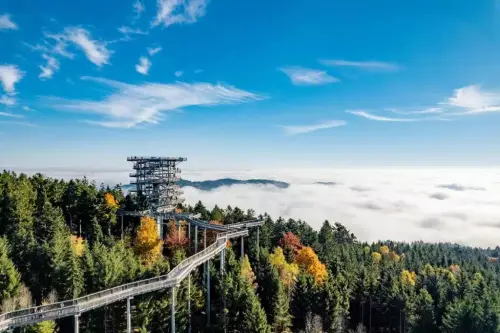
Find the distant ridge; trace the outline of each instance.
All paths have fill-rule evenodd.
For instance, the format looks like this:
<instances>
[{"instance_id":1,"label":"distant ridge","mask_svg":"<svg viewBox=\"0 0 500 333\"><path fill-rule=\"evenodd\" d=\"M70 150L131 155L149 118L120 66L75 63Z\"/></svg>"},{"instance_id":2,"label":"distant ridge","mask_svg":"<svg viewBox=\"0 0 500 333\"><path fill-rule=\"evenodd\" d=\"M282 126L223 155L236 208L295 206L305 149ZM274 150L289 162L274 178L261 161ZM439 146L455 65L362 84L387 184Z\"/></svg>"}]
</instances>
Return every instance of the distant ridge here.
<instances>
[{"instance_id":1,"label":"distant ridge","mask_svg":"<svg viewBox=\"0 0 500 333\"><path fill-rule=\"evenodd\" d=\"M200 190L206 191L210 191L224 186L241 185L269 185L274 186L278 188L287 188L291 185L285 182L273 180L261 179L255 179L241 180L230 178L222 178L222 179L199 181L193 181L182 179L177 183L182 187L193 187ZM126 184L121 187L125 191L129 191L135 186L130 184Z\"/></svg>"}]
</instances>

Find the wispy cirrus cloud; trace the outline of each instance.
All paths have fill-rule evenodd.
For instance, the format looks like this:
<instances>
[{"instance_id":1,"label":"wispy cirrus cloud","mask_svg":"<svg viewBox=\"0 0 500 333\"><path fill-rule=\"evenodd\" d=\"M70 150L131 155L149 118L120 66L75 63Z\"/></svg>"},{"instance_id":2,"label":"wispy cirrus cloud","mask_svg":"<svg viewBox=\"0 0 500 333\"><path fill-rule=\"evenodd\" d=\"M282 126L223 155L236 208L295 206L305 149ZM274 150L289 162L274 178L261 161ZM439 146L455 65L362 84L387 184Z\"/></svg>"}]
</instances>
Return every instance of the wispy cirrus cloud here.
<instances>
[{"instance_id":1,"label":"wispy cirrus cloud","mask_svg":"<svg viewBox=\"0 0 500 333\"><path fill-rule=\"evenodd\" d=\"M184 72L180 70L176 71L175 70L174 74L176 77L180 77L183 76Z\"/></svg>"},{"instance_id":2,"label":"wispy cirrus cloud","mask_svg":"<svg viewBox=\"0 0 500 333\"><path fill-rule=\"evenodd\" d=\"M152 56L158 53L162 50L162 47L158 46L160 47L157 47L147 48L147 53L148 51L149 56Z\"/></svg>"},{"instance_id":3,"label":"wispy cirrus cloud","mask_svg":"<svg viewBox=\"0 0 500 333\"><path fill-rule=\"evenodd\" d=\"M90 32L80 27L69 27L65 29L65 38L81 49L85 54L88 60L94 64L99 67L109 63L109 59L112 53L107 47L106 42L96 40L91 36Z\"/></svg>"},{"instance_id":4,"label":"wispy cirrus cloud","mask_svg":"<svg viewBox=\"0 0 500 333\"><path fill-rule=\"evenodd\" d=\"M2 14L4 15L0 15L0 31L3 30L16 30L18 29L18 25L11 19L10 14Z\"/></svg>"},{"instance_id":5,"label":"wispy cirrus cloud","mask_svg":"<svg viewBox=\"0 0 500 333\"><path fill-rule=\"evenodd\" d=\"M17 118L23 118L23 116L22 115L14 114L7 112L1 112L0 110L0 116L4 117Z\"/></svg>"},{"instance_id":6,"label":"wispy cirrus cloud","mask_svg":"<svg viewBox=\"0 0 500 333\"><path fill-rule=\"evenodd\" d=\"M4 96L0 96L0 104L2 104L8 107L8 106L12 106L16 104L16 100L15 98L11 96L3 95Z\"/></svg>"},{"instance_id":7,"label":"wispy cirrus cloud","mask_svg":"<svg viewBox=\"0 0 500 333\"><path fill-rule=\"evenodd\" d=\"M320 130L333 128L343 126L347 124L347 122L342 120L330 120L323 122L314 124L306 125L281 126L284 130L287 135L291 135L302 134L308 133Z\"/></svg>"},{"instance_id":8,"label":"wispy cirrus cloud","mask_svg":"<svg viewBox=\"0 0 500 333\"><path fill-rule=\"evenodd\" d=\"M282 67L278 69L289 77L291 81L294 85L322 85L340 81L336 77L330 76L327 72L319 70L307 68L296 66L289 66L287 67Z\"/></svg>"},{"instance_id":9,"label":"wispy cirrus cloud","mask_svg":"<svg viewBox=\"0 0 500 333\"><path fill-rule=\"evenodd\" d=\"M121 33L127 36L134 35L146 35L150 32L138 28L134 28L127 26L122 26L117 29L120 33Z\"/></svg>"},{"instance_id":10,"label":"wispy cirrus cloud","mask_svg":"<svg viewBox=\"0 0 500 333\"><path fill-rule=\"evenodd\" d=\"M145 6L144 5L140 0L136 0L133 5L133 7L135 15L134 20L135 20L139 19L142 14L145 10Z\"/></svg>"},{"instance_id":11,"label":"wispy cirrus cloud","mask_svg":"<svg viewBox=\"0 0 500 333\"><path fill-rule=\"evenodd\" d=\"M45 63L39 66L41 70L39 77L43 79L51 78L55 72L59 71L59 62L58 58L62 57L72 59L76 56L69 48L78 49L83 52L88 60L95 65L99 67L108 64L111 56L113 52L108 47L108 42L99 40L94 38L89 31L81 27L69 26L64 29L61 33L44 33L44 38L42 42L36 45L32 45L25 43L31 50L40 52Z\"/></svg>"},{"instance_id":12,"label":"wispy cirrus cloud","mask_svg":"<svg viewBox=\"0 0 500 333\"><path fill-rule=\"evenodd\" d=\"M86 122L105 127L116 128L131 128L141 124L156 124L162 120L165 112L172 111L191 106L211 106L225 104L235 104L262 99L262 96L230 86L220 84L200 83L191 84L178 82L174 84L148 83L134 85L102 78L85 77L81 79L100 83L112 89L112 93L100 100L67 100L59 98L48 98L47 104L60 110L94 114L100 116L100 120L86 120Z\"/></svg>"},{"instance_id":13,"label":"wispy cirrus cloud","mask_svg":"<svg viewBox=\"0 0 500 333\"><path fill-rule=\"evenodd\" d=\"M195 23L200 18L204 16L206 12L206 7L208 3L208 0L157 0L157 14L151 24L153 27L161 25L165 27L175 24L188 24Z\"/></svg>"},{"instance_id":14,"label":"wispy cirrus cloud","mask_svg":"<svg viewBox=\"0 0 500 333\"><path fill-rule=\"evenodd\" d=\"M139 62L136 66L136 71L144 75L148 75L149 70L151 66L151 64L150 60L146 57L140 57Z\"/></svg>"},{"instance_id":15,"label":"wispy cirrus cloud","mask_svg":"<svg viewBox=\"0 0 500 333\"><path fill-rule=\"evenodd\" d=\"M397 71L401 69L401 67L395 63L376 61L358 61L338 60L334 60L324 59L319 62L326 66L339 67L349 67L356 68L364 70L373 71Z\"/></svg>"},{"instance_id":16,"label":"wispy cirrus cloud","mask_svg":"<svg viewBox=\"0 0 500 333\"><path fill-rule=\"evenodd\" d=\"M391 112L395 114L406 115L422 115L437 114L441 114L445 111L443 108L437 107L432 107L428 108L424 108L419 110L403 110L391 108L386 108L385 110Z\"/></svg>"},{"instance_id":17,"label":"wispy cirrus cloud","mask_svg":"<svg viewBox=\"0 0 500 333\"><path fill-rule=\"evenodd\" d=\"M59 61L54 57L43 53L42 57L48 62L44 65L40 65L39 68L41 69L41 73L39 74L39 78L43 80L44 79L51 79L55 72L59 71Z\"/></svg>"},{"instance_id":18,"label":"wispy cirrus cloud","mask_svg":"<svg viewBox=\"0 0 500 333\"><path fill-rule=\"evenodd\" d=\"M389 122L410 122L419 121L419 119L413 118L397 118L382 116L377 115L373 114L360 110L348 110L347 113L357 116L366 118L372 120L376 121Z\"/></svg>"}]
</instances>

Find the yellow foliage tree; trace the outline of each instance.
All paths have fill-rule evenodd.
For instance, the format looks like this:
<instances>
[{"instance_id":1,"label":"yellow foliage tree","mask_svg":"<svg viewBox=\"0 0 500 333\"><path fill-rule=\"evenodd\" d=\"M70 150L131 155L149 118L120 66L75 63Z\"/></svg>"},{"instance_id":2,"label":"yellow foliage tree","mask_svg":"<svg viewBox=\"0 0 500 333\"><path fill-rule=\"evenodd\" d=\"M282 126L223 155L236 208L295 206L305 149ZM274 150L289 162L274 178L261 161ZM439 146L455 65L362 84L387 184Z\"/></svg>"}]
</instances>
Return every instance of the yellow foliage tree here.
<instances>
[{"instance_id":1,"label":"yellow foliage tree","mask_svg":"<svg viewBox=\"0 0 500 333\"><path fill-rule=\"evenodd\" d=\"M112 209L116 209L119 207L118 203L113 194L108 192L109 193L105 193L104 197L107 207Z\"/></svg>"},{"instance_id":2,"label":"yellow foliage tree","mask_svg":"<svg viewBox=\"0 0 500 333\"><path fill-rule=\"evenodd\" d=\"M372 252L371 257L372 255L372 261L375 263L379 263L381 261L382 255L378 252Z\"/></svg>"},{"instance_id":3,"label":"yellow foliage tree","mask_svg":"<svg viewBox=\"0 0 500 333\"><path fill-rule=\"evenodd\" d=\"M85 248L85 244L83 239L84 238L73 235L71 235L71 238L72 246L77 256L81 257L83 254Z\"/></svg>"},{"instance_id":4,"label":"yellow foliage tree","mask_svg":"<svg viewBox=\"0 0 500 333\"><path fill-rule=\"evenodd\" d=\"M162 242L158 236L158 231L156 223L151 217L146 216L141 218L141 225L138 229L134 245L136 251L141 258L142 262L146 265L150 265L157 261L157 260L161 255Z\"/></svg>"},{"instance_id":5,"label":"yellow foliage tree","mask_svg":"<svg viewBox=\"0 0 500 333\"><path fill-rule=\"evenodd\" d=\"M269 255L269 260L271 264L278 270L280 277L281 282L290 290L297 278L299 272L299 268L297 264L293 263L288 263L285 258L282 247L277 247L272 254Z\"/></svg>"},{"instance_id":6,"label":"yellow foliage tree","mask_svg":"<svg viewBox=\"0 0 500 333\"><path fill-rule=\"evenodd\" d=\"M403 270L401 273L401 281L403 285L410 286L414 287L416 285L417 277L416 273L407 270Z\"/></svg>"},{"instance_id":7,"label":"yellow foliage tree","mask_svg":"<svg viewBox=\"0 0 500 333\"><path fill-rule=\"evenodd\" d=\"M252 285L254 289L256 289L258 285L254 282L256 278L251 266L247 255L245 255L242 261L241 265L241 269L240 273L242 277L243 278L248 281L250 285Z\"/></svg>"},{"instance_id":8,"label":"yellow foliage tree","mask_svg":"<svg viewBox=\"0 0 500 333\"><path fill-rule=\"evenodd\" d=\"M390 253L390 257L393 262L399 262L401 258L400 257L395 251L391 251Z\"/></svg>"},{"instance_id":9,"label":"yellow foliage tree","mask_svg":"<svg viewBox=\"0 0 500 333\"><path fill-rule=\"evenodd\" d=\"M326 266L322 263L320 261L318 257L314 251L311 247L304 247L296 254L295 262L301 267L311 274L315 279L317 284L322 284L327 276Z\"/></svg>"},{"instance_id":10,"label":"yellow foliage tree","mask_svg":"<svg viewBox=\"0 0 500 333\"><path fill-rule=\"evenodd\" d=\"M384 245L380 247L379 252L383 255L388 255L390 251L389 247L385 245Z\"/></svg>"}]
</instances>

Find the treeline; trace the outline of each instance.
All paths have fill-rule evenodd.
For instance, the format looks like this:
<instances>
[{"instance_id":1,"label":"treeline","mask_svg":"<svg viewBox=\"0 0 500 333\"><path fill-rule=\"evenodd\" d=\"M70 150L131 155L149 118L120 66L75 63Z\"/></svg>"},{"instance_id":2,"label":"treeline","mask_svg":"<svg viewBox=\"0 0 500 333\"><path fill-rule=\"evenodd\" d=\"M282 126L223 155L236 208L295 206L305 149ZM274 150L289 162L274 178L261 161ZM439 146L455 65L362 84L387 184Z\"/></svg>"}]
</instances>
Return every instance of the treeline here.
<instances>
[{"instance_id":1,"label":"treeline","mask_svg":"<svg viewBox=\"0 0 500 333\"><path fill-rule=\"evenodd\" d=\"M202 268L192 274L191 285L186 278L177 291L176 319L178 332L186 332L191 321L193 332L466 332L500 332L500 273L498 264L488 262L488 256L498 256L499 248L489 250L446 244L383 242L371 244L362 243L341 224L325 221L320 231L315 231L304 221L276 219L264 214L265 224L261 227L258 248L256 229L251 229L249 237L245 239L245 256L241 259L239 239L228 244L224 274L221 273L219 258L213 259L208 267L210 274L211 316L207 319L207 291ZM186 233L186 226L169 225L162 240L158 239L155 221L151 219L126 216L122 219L118 212L144 209L141 198L124 194L119 187L97 186L85 179L66 181L48 178L38 174L30 177L5 171L0 176L0 313L25 307L74 298L125 283L163 274L193 253L193 241ZM170 291L166 290L138 297L133 300L133 324L135 332L170 332ZM112 333L125 331L125 301L81 314L79 331ZM201 214L202 219L221 224L235 223L256 217L255 211L233 207L208 209L199 201L195 206L179 206L182 211ZM16 329L20 332L72 332L72 317ZM207 232L209 244L215 239L215 232ZM187 307L187 297L191 297L191 314Z\"/></svg>"}]
</instances>

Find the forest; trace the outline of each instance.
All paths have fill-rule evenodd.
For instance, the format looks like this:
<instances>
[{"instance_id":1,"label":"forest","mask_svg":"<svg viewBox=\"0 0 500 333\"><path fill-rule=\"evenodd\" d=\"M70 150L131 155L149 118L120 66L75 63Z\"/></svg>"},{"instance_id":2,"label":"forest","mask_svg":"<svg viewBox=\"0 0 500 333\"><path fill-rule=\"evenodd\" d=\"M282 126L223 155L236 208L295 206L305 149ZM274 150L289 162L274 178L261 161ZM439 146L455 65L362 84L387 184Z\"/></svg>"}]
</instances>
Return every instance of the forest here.
<instances>
[{"instance_id":1,"label":"forest","mask_svg":"<svg viewBox=\"0 0 500 333\"><path fill-rule=\"evenodd\" d=\"M225 274L221 274L219 258L214 258L207 267L210 275L211 316L207 319L206 288L201 267L178 287L176 310L176 332L187 332L190 321L194 332L250 332L274 333L297 332L317 333L324 332L369 333L382 332L477 333L500 332L500 270L498 262L490 258L498 256L500 249L481 249L446 243L437 243L380 241L370 244L357 239L342 223L325 221L320 230L315 230L304 221L270 216L234 207L208 209L199 201L195 206L186 205L177 207L183 212L200 214L202 219L218 224L231 224L258 217L266 221L260 229L260 240L258 249L254 227L245 241L245 255L241 257L237 238L226 246ZM167 273L181 261L194 253L192 235L188 235L184 225L179 231L173 222L167 226L164 239L159 239L155 221L148 217L124 216L122 225L119 211L135 211L145 208L139 196L124 195L120 186L112 187L98 185L84 178L66 181L37 174L32 176L4 171L0 176L0 313L37 305L70 299L122 284ZM170 290L164 290L133 298L132 321L134 332L170 332ZM126 332L125 300L85 313L80 316L80 332ZM25 333L73 332L72 317L15 329ZM209 244L215 240L215 233L209 230L207 239ZM187 297L191 297L191 313L187 307Z\"/></svg>"}]
</instances>

